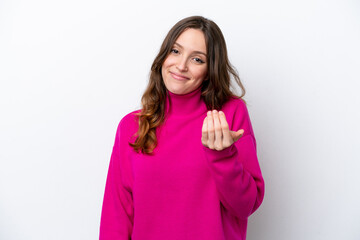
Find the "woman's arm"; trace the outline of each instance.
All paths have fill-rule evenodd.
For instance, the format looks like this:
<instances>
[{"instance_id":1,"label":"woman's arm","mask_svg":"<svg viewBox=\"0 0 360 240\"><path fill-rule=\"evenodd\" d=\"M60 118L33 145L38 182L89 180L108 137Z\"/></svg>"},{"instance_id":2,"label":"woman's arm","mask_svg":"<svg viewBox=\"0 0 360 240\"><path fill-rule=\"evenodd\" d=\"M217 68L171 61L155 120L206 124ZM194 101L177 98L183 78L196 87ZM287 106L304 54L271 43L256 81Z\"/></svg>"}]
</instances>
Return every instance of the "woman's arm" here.
<instances>
[{"instance_id":1,"label":"woman's arm","mask_svg":"<svg viewBox=\"0 0 360 240\"><path fill-rule=\"evenodd\" d=\"M206 156L219 193L219 197L223 206L238 218L245 219L251 215L260 205L264 196L264 183L257 157L256 150L256 144L251 125L250 120L245 104L242 102L231 115L231 111L226 113L230 115L231 123L230 127L226 127L227 122L220 125L215 121L221 122L221 114L215 113L211 117L215 124L207 124L208 131L207 136L215 135L212 139L208 140L206 145L204 139L202 139ZM229 133L225 133L223 128L221 135L214 133L219 130L219 126L222 126ZM223 147L219 147L219 141L222 142ZM231 135L232 139L225 139ZM227 146L228 142L232 143ZM203 133L205 128L203 125Z\"/></svg>"},{"instance_id":2,"label":"woman's arm","mask_svg":"<svg viewBox=\"0 0 360 240\"><path fill-rule=\"evenodd\" d=\"M133 219L134 215L132 194L131 189L131 182L130 169L127 154L129 148L128 141L129 141L127 131L126 116L120 123L117 130L115 141L110 161L107 178L105 190L102 210L100 228L100 240L130 240L133 226Z\"/></svg>"}]
</instances>

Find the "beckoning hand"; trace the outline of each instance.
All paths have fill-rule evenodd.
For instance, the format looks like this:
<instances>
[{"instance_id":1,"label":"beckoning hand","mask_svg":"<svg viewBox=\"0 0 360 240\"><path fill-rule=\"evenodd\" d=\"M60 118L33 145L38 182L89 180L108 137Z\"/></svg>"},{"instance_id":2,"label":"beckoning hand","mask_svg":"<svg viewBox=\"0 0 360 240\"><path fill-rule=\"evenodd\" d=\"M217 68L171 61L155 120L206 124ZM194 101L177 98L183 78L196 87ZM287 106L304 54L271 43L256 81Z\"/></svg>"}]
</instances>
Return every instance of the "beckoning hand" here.
<instances>
[{"instance_id":1,"label":"beckoning hand","mask_svg":"<svg viewBox=\"0 0 360 240\"><path fill-rule=\"evenodd\" d=\"M245 130L241 129L237 131L233 131L229 130L229 126L226 120L225 114L221 111L214 110L212 111L208 111L203 123L202 130L202 136L201 140L203 145L211 149L216 149L214 150L220 151L231 146L235 142L242 137Z\"/></svg>"}]
</instances>

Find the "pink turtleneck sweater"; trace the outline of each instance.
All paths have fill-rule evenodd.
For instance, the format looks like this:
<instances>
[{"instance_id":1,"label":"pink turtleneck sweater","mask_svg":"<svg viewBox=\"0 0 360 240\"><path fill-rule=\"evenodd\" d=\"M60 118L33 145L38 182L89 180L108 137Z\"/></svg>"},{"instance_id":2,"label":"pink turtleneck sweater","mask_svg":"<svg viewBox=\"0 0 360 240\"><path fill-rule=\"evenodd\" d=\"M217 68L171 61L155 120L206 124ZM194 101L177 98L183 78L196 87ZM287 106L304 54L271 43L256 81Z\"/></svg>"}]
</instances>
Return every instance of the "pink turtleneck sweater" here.
<instances>
[{"instance_id":1,"label":"pink turtleneck sweater","mask_svg":"<svg viewBox=\"0 0 360 240\"><path fill-rule=\"evenodd\" d=\"M226 103L221 110L225 113L230 129L234 131L244 128L244 134L238 141L228 148L221 151L212 150L203 146L201 142L201 133L203 121L206 116L207 110L205 104L200 97L200 88L186 95L177 95L170 92L166 105L166 118L164 124L156 130L158 144L151 156L135 152L128 142L134 142L138 126L136 117L133 112L127 115L120 121L117 131L109 167L104 197L100 228L100 240L217 240L241 240L246 239L247 219L261 204L264 194L264 184L257 157L255 139L246 106L242 100L233 98Z\"/></svg>"}]
</instances>

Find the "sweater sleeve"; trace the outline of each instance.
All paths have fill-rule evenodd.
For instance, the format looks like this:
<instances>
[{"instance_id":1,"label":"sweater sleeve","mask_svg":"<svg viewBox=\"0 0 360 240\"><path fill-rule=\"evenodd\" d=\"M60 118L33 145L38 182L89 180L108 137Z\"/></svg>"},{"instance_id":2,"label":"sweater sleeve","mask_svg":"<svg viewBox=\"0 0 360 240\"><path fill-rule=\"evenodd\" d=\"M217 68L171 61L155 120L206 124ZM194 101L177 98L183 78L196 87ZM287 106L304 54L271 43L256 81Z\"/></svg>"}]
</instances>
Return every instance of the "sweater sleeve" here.
<instances>
[{"instance_id":1,"label":"sweater sleeve","mask_svg":"<svg viewBox=\"0 0 360 240\"><path fill-rule=\"evenodd\" d=\"M264 183L257 157L256 150L256 143L248 113L245 105L242 101L231 115L225 108L224 111L226 116L231 130L236 131L240 129L244 129L244 134L239 140L229 147L221 151L212 150L204 146L205 154L218 191L220 200L223 206L231 213L235 216L241 219L246 219L259 207L262 202L264 195Z\"/></svg>"},{"instance_id":2,"label":"sweater sleeve","mask_svg":"<svg viewBox=\"0 0 360 240\"><path fill-rule=\"evenodd\" d=\"M131 239L134 215L132 194L131 185L131 170L128 158L129 147L128 142L130 138L128 133L129 131L127 121L123 118L120 122L117 129L115 140L111 156L110 161L106 183L100 225L100 240L127 240Z\"/></svg>"}]
</instances>

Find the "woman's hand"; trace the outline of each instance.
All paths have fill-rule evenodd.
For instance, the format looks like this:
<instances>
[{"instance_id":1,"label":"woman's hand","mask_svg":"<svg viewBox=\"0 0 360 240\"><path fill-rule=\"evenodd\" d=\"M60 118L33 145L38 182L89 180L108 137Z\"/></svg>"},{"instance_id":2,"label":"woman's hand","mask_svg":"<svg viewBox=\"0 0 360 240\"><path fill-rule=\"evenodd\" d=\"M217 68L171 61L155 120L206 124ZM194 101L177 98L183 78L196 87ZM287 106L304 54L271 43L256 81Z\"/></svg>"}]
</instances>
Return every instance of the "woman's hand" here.
<instances>
[{"instance_id":1,"label":"woman's hand","mask_svg":"<svg viewBox=\"0 0 360 240\"><path fill-rule=\"evenodd\" d=\"M220 151L230 146L235 142L243 136L244 130L242 129L238 130L237 132L229 130L229 127L225 115L222 111L212 110L214 111L208 111L207 116L204 120L202 128L202 138L201 140L203 145L211 149L214 149Z\"/></svg>"}]
</instances>

